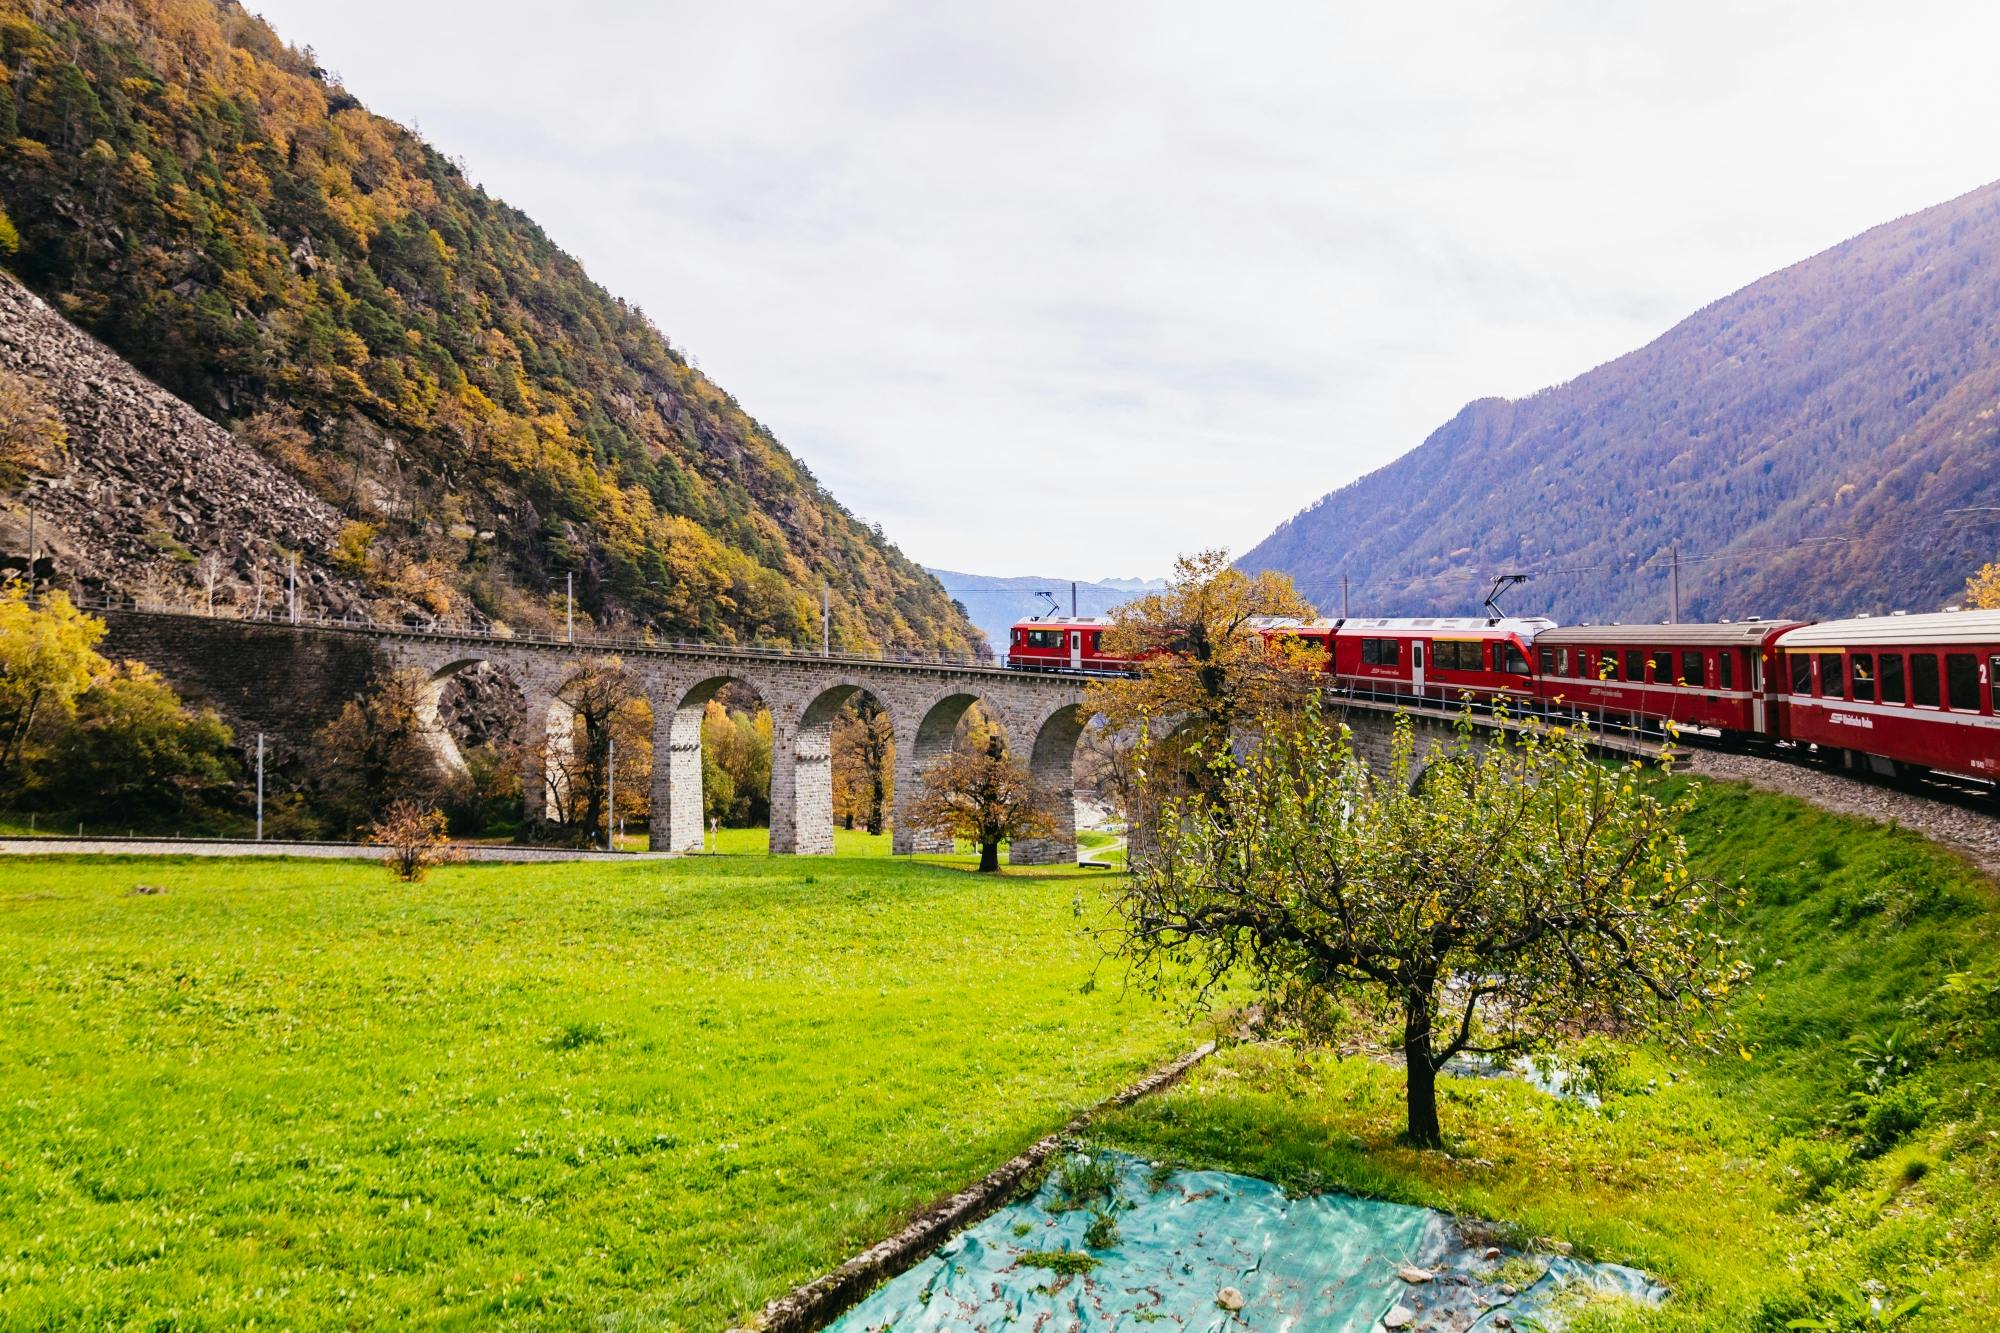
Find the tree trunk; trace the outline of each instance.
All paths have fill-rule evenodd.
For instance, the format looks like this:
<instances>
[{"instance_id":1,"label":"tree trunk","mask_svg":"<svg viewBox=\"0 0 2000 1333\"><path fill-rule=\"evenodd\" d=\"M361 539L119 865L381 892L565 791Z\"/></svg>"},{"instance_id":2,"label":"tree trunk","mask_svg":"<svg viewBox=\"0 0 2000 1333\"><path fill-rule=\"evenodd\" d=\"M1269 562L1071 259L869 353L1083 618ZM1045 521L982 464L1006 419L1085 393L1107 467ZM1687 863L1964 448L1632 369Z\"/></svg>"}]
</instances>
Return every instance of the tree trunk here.
<instances>
[{"instance_id":1,"label":"tree trunk","mask_svg":"<svg viewBox=\"0 0 2000 1333\"><path fill-rule=\"evenodd\" d=\"M998 853L999 845L998 841L982 841L981 846L981 854L978 870L983 873L997 873L1000 867Z\"/></svg>"},{"instance_id":2,"label":"tree trunk","mask_svg":"<svg viewBox=\"0 0 2000 1333\"><path fill-rule=\"evenodd\" d=\"M1443 1146L1436 1099L1436 1075L1431 1062L1429 1017L1427 1013L1406 1017L1404 1048L1406 1068L1407 1142L1421 1148L1439 1148Z\"/></svg>"}]
</instances>

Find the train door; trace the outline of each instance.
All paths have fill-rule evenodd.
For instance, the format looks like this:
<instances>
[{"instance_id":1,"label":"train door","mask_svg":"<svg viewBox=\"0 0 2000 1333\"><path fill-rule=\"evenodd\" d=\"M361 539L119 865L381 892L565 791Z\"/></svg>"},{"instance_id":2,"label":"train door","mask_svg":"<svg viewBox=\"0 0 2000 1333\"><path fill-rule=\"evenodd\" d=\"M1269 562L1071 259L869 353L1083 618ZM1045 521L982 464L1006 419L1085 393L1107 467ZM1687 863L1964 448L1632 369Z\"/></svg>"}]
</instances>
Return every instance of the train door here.
<instances>
[{"instance_id":1,"label":"train door","mask_svg":"<svg viewBox=\"0 0 2000 1333\"><path fill-rule=\"evenodd\" d=\"M1425 641L1417 640L1411 642L1411 668L1414 693L1420 698L1425 694Z\"/></svg>"},{"instance_id":2,"label":"train door","mask_svg":"<svg viewBox=\"0 0 2000 1333\"><path fill-rule=\"evenodd\" d=\"M1752 730L1759 735L1767 735L1771 732L1767 724L1763 655L1754 650L1749 655L1749 681L1751 696Z\"/></svg>"},{"instance_id":3,"label":"train door","mask_svg":"<svg viewBox=\"0 0 2000 1333\"><path fill-rule=\"evenodd\" d=\"M1070 662L1072 669L1080 670L1082 666L1082 631L1072 629L1069 634Z\"/></svg>"}]
</instances>

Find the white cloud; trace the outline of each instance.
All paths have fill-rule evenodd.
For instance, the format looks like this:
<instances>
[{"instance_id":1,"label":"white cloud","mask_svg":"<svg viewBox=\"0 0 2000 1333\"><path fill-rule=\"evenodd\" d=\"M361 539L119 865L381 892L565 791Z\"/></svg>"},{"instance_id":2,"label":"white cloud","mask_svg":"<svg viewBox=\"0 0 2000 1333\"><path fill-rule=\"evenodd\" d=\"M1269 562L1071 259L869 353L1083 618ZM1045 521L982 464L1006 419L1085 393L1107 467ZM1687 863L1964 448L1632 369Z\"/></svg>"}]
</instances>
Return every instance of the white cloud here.
<instances>
[{"instance_id":1,"label":"white cloud","mask_svg":"<svg viewBox=\"0 0 2000 1333\"><path fill-rule=\"evenodd\" d=\"M2000 36L2000 11L1939 3L1320 6L1188 4L665 4L264 0L260 8L290 42L311 45L374 109L415 124L485 186L533 215L609 288L639 303L853 508L926 563L979 571L1089 578L1162 571L1176 552L1221 543L1242 550L1309 500L1410 448L1473 396L1528 393L1639 345L1702 303L1855 232L2000 176L1989 145L2000 97L1986 58Z\"/></svg>"}]
</instances>

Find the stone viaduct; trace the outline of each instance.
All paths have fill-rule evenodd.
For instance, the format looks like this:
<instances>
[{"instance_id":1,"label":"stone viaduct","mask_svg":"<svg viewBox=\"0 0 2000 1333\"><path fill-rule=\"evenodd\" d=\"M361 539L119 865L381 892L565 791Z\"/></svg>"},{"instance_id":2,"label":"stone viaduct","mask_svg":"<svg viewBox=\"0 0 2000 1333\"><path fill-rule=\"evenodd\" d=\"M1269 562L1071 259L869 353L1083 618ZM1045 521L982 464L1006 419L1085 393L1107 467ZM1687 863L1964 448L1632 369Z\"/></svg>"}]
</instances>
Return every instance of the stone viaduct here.
<instances>
[{"instance_id":1,"label":"stone viaduct","mask_svg":"<svg viewBox=\"0 0 2000 1333\"><path fill-rule=\"evenodd\" d=\"M690 852L704 846L701 726L705 705L732 680L752 688L771 711L770 846L775 853L824 854L833 852L832 725L844 705L865 691L890 715L895 741L893 849L898 854L949 849L911 830L902 815L928 765L950 749L958 723L975 702L997 721L1038 782L1060 795L1061 823L1053 837L1016 843L1009 851L1014 864L1060 864L1076 860L1073 761L1088 718L1082 706L1084 682L1074 677L1016 672L988 664L888 660L709 646L507 638L464 632L322 622L297 625L111 607L93 609L108 625L104 653L146 661L192 698L213 706L241 732L264 731L279 761L301 752L316 731L385 668L416 668L425 674L434 721L440 694L454 675L484 662L504 671L521 691L529 728L554 745L571 723L564 692L582 669L613 656L651 706L654 727L651 820L655 849ZM1352 728L1358 752L1373 765L1386 765L1395 718L1408 718L1417 735L1419 775L1427 749L1450 738L1459 717L1449 705L1338 697L1337 714ZM541 815L553 779L538 752L523 780L528 816ZM1657 758L1659 739L1598 732L1594 742L1605 752ZM434 734L450 760L456 744L441 723Z\"/></svg>"},{"instance_id":2,"label":"stone viaduct","mask_svg":"<svg viewBox=\"0 0 2000 1333\"><path fill-rule=\"evenodd\" d=\"M772 712L770 839L774 853L827 854L833 851L831 731L838 712L864 690L890 715L895 740L894 851L902 854L939 849L909 829L901 816L927 765L950 749L956 726L975 702L996 720L1038 781L1061 794L1062 823L1054 836L1013 845L1013 864L1062 864L1076 859L1072 768L1076 745L1088 720L1082 709L1083 682L1073 678L1008 671L993 665L889 660L685 645L533 640L374 625L269 623L157 611L93 609L107 621L106 655L145 660L193 698L210 704L238 727L262 731L294 753L383 667L421 669L431 685L430 710L453 675L483 662L504 670L522 692L530 730L566 736L571 713L563 691L585 666L614 655L653 709L652 819L656 848L687 852L703 846L701 724L705 704L732 680L752 688ZM529 816L542 814L550 778L540 770L523 775ZM456 748L440 725L440 747Z\"/></svg>"}]
</instances>

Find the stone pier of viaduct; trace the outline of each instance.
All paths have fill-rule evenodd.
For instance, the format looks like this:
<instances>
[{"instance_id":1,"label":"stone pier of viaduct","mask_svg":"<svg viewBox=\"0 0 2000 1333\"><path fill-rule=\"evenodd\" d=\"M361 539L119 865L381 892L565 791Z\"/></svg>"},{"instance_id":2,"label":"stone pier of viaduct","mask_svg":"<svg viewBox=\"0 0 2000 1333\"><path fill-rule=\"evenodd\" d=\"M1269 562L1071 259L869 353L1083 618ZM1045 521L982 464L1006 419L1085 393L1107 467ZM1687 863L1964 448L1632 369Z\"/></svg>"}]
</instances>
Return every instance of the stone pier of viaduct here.
<instances>
[{"instance_id":1,"label":"stone pier of viaduct","mask_svg":"<svg viewBox=\"0 0 2000 1333\"><path fill-rule=\"evenodd\" d=\"M917 792L924 768L949 750L959 721L975 702L998 722L1037 780L1061 795L1062 823L1053 837L1017 843L1009 853L1015 865L1073 862L1076 856L1072 768L1084 724L1081 681L987 666L818 656L724 648L536 641L370 626L273 624L166 612L107 610L105 654L147 662L193 699L213 706L240 730L264 731L280 755L297 752L384 668L420 668L432 685L431 705L454 674L485 662L505 672L523 694L529 725L552 739L566 735L573 713L562 700L580 670L614 655L655 719L651 825L656 849L697 850L703 845L701 723L705 704L732 680L754 689L772 713L771 849L783 853L823 854L833 851L832 725L845 704L865 691L890 717L895 739L894 850L898 853L938 850L908 828L901 811ZM542 813L552 775L541 770L524 775L528 815ZM440 746L453 744L440 726Z\"/></svg>"}]
</instances>

